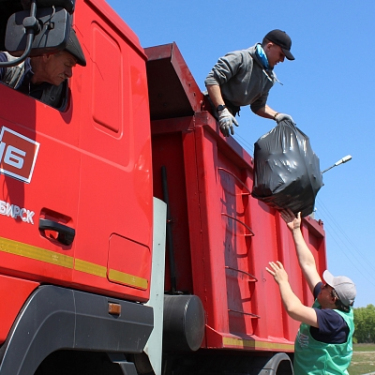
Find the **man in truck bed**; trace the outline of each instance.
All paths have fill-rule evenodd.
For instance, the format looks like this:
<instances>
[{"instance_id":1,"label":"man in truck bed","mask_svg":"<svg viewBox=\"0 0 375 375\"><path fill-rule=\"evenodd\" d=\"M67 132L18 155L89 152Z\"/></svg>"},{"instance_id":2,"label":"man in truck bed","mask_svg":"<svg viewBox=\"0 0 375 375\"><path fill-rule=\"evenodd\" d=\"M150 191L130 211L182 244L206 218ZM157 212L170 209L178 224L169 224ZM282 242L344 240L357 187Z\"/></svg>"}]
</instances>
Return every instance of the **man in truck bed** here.
<instances>
[{"instance_id":1,"label":"man in truck bed","mask_svg":"<svg viewBox=\"0 0 375 375\"><path fill-rule=\"evenodd\" d=\"M274 68L279 62L283 62L285 57L289 60L295 59L290 50L292 43L291 38L283 31L277 29L269 32L263 39L262 43L258 43L254 46L244 50L236 51L227 54L219 59L208 75L205 81L208 95L213 108L214 115L218 119L221 132L227 137L234 134L233 125L239 126L235 117L240 110L240 107L250 105L251 110L258 115L266 118L273 119L278 122L284 119L294 120L289 115L277 112L267 105L267 100L269 91L277 80Z\"/></svg>"},{"instance_id":2,"label":"man in truck bed","mask_svg":"<svg viewBox=\"0 0 375 375\"><path fill-rule=\"evenodd\" d=\"M352 336L354 332L354 320L352 308L356 294L356 289L354 283L348 277L342 276L335 277L327 270L323 273L324 285L318 273L314 257L304 239L300 228L301 222L300 214L296 217L291 210L283 210L281 215L292 233L300 266L310 289L313 293L315 301L312 307L304 306L292 290L288 280L288 276L281 262L270 262L271 269L265 268L273 276L279 287L282 300L289 316L296 320L302 322L295 341L294 372L299 375L328 374L348 374L347 369L349 367L352 355Z\"/></svg>"},{"instance_id":3,"label":"man in truck bed","mask_svg":"<svg viewBox=\"0 0 375 375\"><path fill-rule=\"evenodd\" d=\"M54 54L45 54L38 56L28 58L23 62L13 67L0 68L0 80L9 86L23 93L31 96L47 104L56 108L61 108L64 104L66 97L66 82L73 74L72 69L78 63L79 65L86 66L85 57L77 37L73 28L70 33L68 42L64 50ZM0 52L0 62L9 61L16 58L5 52Z\"/></svg>"}]
</instances>

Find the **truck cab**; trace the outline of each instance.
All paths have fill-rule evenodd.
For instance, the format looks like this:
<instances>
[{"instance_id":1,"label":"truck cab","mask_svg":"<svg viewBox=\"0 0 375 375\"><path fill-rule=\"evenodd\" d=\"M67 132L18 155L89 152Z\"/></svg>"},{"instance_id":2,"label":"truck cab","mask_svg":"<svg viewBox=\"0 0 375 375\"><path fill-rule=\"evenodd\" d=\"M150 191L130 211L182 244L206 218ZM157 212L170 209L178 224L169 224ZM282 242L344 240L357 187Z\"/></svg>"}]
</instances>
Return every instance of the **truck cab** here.
<instances>
[{"instance_id":1,"label":"truck cab","mask_svg":"<svg viewBox=\"0 0 375 375\"><path fill-rule=\"evenodd\" d=\"M4 345L0 374L6 373L16 362L34 372L42 360L58 348L112 352L114 347L133 353L141 352L153 328L153 308L143 305L150 299L150 283L152 262L154 206L152 180L151 142L147 80L145 64L147 58L136 36L102 0L91 0L74 4L74 11L63 9L67 15L67 28L72 27L75 31L89 63L84 67L77 65L67 83L67 100L64 108L53 108L0 82L1 106L0 110L1 140L0 181L1 189L0 282L2 293L0 340ZM0 14L15 19L29 14L30 9L19 1L0 1ZM33 1L38 13L47 9L51 15L68 2ZM27 321L35 327L34 337L22 344L26 352L11 350L25 340ZM47 330L56 330L56 335L60 335L60 342L39 346L40 341L49 342L46 335ZM11 25L1 30L2 40L9 38ZM134 333L120 337L120 332L130 325ZM48 47L36 53L53 53L57 51ZM26 361L15 361L15 351ZM77 331L77 322L82 318L81 333ZM31 345L39 352L38 357L30 349ZM101 329L92 334L96 323ZM46 325L46 316L50 316L50 322ZM111 338L103 341L103 335ZM36 54L31 52L28 59Z\"/></svg>"}]
</instances>

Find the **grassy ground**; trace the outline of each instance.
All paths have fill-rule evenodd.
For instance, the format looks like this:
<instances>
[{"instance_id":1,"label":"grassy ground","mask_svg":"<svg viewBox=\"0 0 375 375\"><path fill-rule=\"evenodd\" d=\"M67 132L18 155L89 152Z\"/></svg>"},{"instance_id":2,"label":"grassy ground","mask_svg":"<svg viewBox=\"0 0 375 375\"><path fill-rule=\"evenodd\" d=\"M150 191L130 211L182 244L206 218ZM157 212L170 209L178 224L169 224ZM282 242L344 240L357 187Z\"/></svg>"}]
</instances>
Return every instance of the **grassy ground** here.
<instances>
[{"instance_id":1,"label":"grassy ground","mask_svg":"<svg viewBox=\"0 0 375 375\"><path fill-rule=\"evenodd\" d=\"M354 349L351 364L348 370L350 375L359 375L372 373L375 374L375 344L355 344L353 348Z\"/></svg>"}]
</instances>

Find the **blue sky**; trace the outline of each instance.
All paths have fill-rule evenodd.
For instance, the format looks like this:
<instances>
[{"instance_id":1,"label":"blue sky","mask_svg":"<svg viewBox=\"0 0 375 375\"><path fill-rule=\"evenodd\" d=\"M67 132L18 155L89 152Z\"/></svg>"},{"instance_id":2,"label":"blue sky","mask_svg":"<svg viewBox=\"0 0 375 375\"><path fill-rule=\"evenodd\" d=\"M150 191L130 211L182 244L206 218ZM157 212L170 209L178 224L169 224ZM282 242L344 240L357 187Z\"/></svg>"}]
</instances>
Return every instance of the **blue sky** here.
<instances>
[{"instance_id":1,"label":"blue sky","mask_svg":"<svg viewBox=\"0 0 375 375\"><path fill-rule=\"evenodd\" d=\"M373 69L375 58L375 0L343 1L316 1L286 0L282 1L250 0L157 0L106 0L138 35L142 46L147 47L176 42L200 88L204 91L204 80L207 74L219 57L230 51L247 48L260 41L267 32L276 28L284 30L292 37L292 51L297 60L280 63L275 70L282 85L276 84L270 92L268 103L275 110L292 115L299 128L309 136L312 147L319 158L322 171L349 153L353 157L351 161L335 168L324 174L324 185L317 196L315 216L324 222L327 240L328 269L335 275L346 275L353 279L357 286L357 297L355 308L375 304L375 247L372 240L374 226L375 193L373 189L375 185L373 141L375 137L375 75ZM235 139L252 155L254 142L273 127L275 123L252 114L248 108L242 108L239 120L240 127L236 129Z\"/></svg>"}]
</instances>

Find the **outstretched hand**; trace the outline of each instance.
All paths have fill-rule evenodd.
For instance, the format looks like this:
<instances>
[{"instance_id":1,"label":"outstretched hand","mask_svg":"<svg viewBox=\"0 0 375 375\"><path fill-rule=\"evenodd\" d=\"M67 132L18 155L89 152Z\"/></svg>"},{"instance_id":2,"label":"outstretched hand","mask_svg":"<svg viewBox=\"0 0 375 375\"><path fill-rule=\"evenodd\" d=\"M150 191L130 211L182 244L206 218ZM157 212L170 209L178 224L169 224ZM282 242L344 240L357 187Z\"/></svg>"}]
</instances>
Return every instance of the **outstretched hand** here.
<instances>
[{"instance_id":1,"label":"outstretched hand","mask_svg":"<svg viewBox=\"0 0 375 375\"><path fill-rule=\"evenodd\" d=\"M225 109L219 112L218 113L220 130L225 137L229 137L231 135L229 134L234 135L234 129L233 125L237 126L238 127L239 125L237 121L233 115L231 114L227 108L225 108Z\"/></svg>"},{"instance_id":2,"label":"outstretched hand","mask_svg":"<svg viewBox=\"0 0 375 375\"><path fill-rule=\"evenodd\" d=\"M277 113L275 117L274 116L275 121L279 124L281 121L286 120L291 121L294 125L295 123L293 119L290 115L283 113Z\"/></svg>"},{"instance_id":3,"label":"outstretched hand","mask_svg":"<svg viewBox=\"0 0 375 375\"><path fill-rule=\"evenodd\" d=\"M279 284L284 281L287 282L288 282L288 275L284 268L282 263L279 261L275 261L277 262L269 262L271 269L267 267L266 268L267 272L271 274L274 278L277 283Z\"/></svg>"},{"instance_id":4,"label":"outstretched hand","mask_svg":"<svg viewBox=\"0 0 375 375\"><path fill-rule=\"evenodd\" d=\"M285 209L285 210L280 211L281 216L286 223L288 227L290 230L299 229L301 224L301 213L299 212L296 218L295 214L289 209Z\"/></svg>"}]
</instances>

